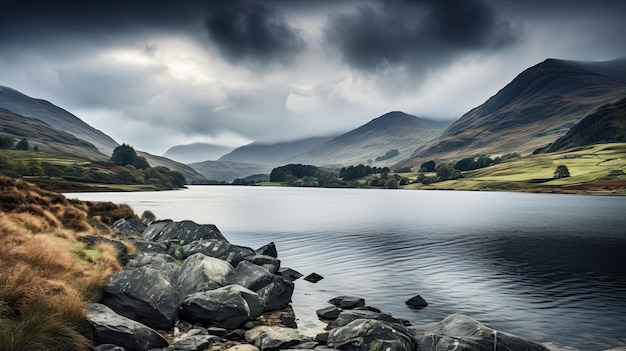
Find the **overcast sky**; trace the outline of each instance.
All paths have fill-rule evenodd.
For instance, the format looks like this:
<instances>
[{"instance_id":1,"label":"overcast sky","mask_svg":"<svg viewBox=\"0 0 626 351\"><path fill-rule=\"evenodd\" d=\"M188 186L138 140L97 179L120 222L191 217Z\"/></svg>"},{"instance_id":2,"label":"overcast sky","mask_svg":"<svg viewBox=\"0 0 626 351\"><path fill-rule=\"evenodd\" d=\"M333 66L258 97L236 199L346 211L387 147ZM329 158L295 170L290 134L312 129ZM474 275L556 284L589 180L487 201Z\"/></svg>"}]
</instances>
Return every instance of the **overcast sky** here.
<instances>
[{"instance_id":1,"label":"overcast sky","mask_svg":"<svg viewBox=\"0 0 626 351\"><path fill-rule=\"evenodd\" d=\"M602 61L626 56L626 0L410 0L384 1L321 0L230 1L100 0L94 1L0 0L0 84L57 104L120 142L128 143L141 150L161 155L172 145L206 142L234 147L253 141L284 141L351 130L393 109L428 118L455 119L488 99L523 70L548 58Z\"/></svg>"}]
</instances>

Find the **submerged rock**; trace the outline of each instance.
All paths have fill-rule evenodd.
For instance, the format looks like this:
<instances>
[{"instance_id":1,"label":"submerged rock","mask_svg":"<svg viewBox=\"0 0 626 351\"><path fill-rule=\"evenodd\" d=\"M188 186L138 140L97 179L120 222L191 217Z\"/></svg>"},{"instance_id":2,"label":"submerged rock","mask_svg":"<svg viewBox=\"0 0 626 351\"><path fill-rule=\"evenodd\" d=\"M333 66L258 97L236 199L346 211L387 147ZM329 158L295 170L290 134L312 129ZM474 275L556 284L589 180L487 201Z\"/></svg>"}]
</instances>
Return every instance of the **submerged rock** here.
<instances>
[{"instance_id":1,"label":"submerged rock","mask_svg":"<svg viewBox=\"0 0 626 351\"><path fill-rule=\"evenodd\" d=\"M405 302L405 303L409 308L414 309L420 309L425 308L428 304L420 295L416 295Z\"/></svg>"},{"instance_id":2,"label":"submerged rock","mask_svg":"<svg viewBox=\"0 0 626 351\"><path fill-rule=\"evenodd\" d=\"M328 301L329 303L334 305L343 309L351 309L359 307L365 307L365 301L363 298L352 296L338 296Z\"/></svg>"},{"instance_id":3,"label":"submerged rock","mask_svg":"<svg viewBox=\"0 0 626 351\"><path fill-rule=\"evenodd\" d=\"M113 344L129 350L148 350L154 348L168 347L168 342L154 330L142 324L118 314L106 306L98 303L89 303L87 306L87 319L92 327L96 341L100 344Z\"/></svg>"},{"instance_id":4,"label":"submerged rock","mask_svg":"<svg viewBox=\"0 0 626 351\"><path fill-rule=\"evenodd\" d=\"M312 283L316 283L323 279L323 276L320 275L316 273L312 273L310 274L304 278L303 279Z\"/></svg>"}]
</instances>

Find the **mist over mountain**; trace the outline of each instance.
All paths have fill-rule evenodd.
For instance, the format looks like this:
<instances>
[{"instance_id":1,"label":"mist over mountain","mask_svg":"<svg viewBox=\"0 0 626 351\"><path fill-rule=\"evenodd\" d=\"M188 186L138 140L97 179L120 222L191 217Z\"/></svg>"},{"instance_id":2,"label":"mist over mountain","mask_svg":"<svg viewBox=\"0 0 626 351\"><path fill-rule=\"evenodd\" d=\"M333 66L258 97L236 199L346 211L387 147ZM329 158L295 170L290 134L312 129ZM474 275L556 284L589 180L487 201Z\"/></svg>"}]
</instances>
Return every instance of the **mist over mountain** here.
<instances>
[{"instance_id":1,"label":"mist over mountain","mask_svg":"<svg viewBox=\"0 0 626 351\"><path fill-rule=\"evenodd\" d=\"M227 161L212 161L197 162L188 165L208 179L212 180L230 182L238 178L244 178L256 174L269 174L276 165Z\"/></svg>"},{"instance_id":2,"label":"mist over mountain","mask_svg":"<svg viewBox=\"0 0 626 351\"><path fill-rule=\"evenodd\" d=\"M168 149L163 156L179 162L187 164L196 162L200 162L208 160L216 160L233 150L235 148L205 143L193 143L191 144L174 146Z\"/></svg>"},{"instance_id":3,"label":"mist over mountain","mask_svg":"<svg viewBox=\"0 0 626 351\"><path fill-rule=\"evenodd\" d=\"M297 155L308 151L334 138L330 136L323 136L321 137L312 137L288 142L272 143L254 142L250 144L242 146L219 158L219 161L224 161L265 164L278 165L287 161Z\"/></svg>"},{"instance_id":4,"label":"mist over mountain","mask_svg":"<svg viewBox=\"0 0 626 351\"><path fill-rule=\"evenodd\" d=\"M596 109L621 97L626 93L626 58L604 62L583 62L549 59L525 70L496 94L481 105L468 112L444 131L441 136L428 145L416 149L411 158L402 164L415 166L426 159L452 159L485 154L516 152L527 154L538 148L550 143L562 136L573 126Z\"/></svg>"}]
</instances>

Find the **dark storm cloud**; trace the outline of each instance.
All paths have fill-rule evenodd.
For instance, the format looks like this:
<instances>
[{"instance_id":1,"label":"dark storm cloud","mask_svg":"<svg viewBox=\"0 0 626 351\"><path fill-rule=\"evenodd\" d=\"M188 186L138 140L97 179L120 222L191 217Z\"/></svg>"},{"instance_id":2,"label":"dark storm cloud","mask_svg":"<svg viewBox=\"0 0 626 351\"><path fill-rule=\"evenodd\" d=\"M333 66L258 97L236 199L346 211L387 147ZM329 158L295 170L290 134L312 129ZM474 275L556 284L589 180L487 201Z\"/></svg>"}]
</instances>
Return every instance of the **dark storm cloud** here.
<instances>
[{"instance_id":1,"label":"dark storm cloud","mask_svg":"<svg viewBox=\"0 0 626 351\"><path fill-rule=\"evenodd\" d=\"M380 71L393 66L405 66L417 72L445 65L463 54L480 51L494 51L515 43L519 38L519 32L509 23L498 18L492 8L479 0L405 0L403 1L386 1L375 4L360 6L356 12L336 14L330 17L324 28L324 40L337 50L347 64L362 71Z\"/></svg>"},{"instance_id":2,"label":"dark storm cloud","mask_svg":"<svg viewBox=\"0 0 626 351\"><path fill-rule=\"evenodd\" d=\"M305 42L299 31L291 26L285 19L279 11L261 4L240 4L220 7L209 15L206 21L206 28L210 37L225 57L233 61L240 62L267 63L275 61L286 63L290 62L294 56L304 49Z\"/></svg>"},{"instance_id":3,"label":"dark storm cloud","mask_svg":"<svg viewBox=\"0 0 626 351\"><path fill-rule=\"evenodd\" d=\"M80 51L79 47L88 49L92 46L99 48L106 45L117 45L125 41L133 41L160 33L173 34L182 34L202 42L209 38L208 47L214 46L227 58L235 62L252 62L256 64L287 63L305 47L305 41L297 29L290 25L279 10L265 5L236 1L208 1L192 0L186 1L146 0L125 1L121 0L70 1L28 0L0 0L0 46L19 48L34 46L40 50L52 52L55 56L62 57L70 51L74 54Z\"/></svg>"}]
</instances>

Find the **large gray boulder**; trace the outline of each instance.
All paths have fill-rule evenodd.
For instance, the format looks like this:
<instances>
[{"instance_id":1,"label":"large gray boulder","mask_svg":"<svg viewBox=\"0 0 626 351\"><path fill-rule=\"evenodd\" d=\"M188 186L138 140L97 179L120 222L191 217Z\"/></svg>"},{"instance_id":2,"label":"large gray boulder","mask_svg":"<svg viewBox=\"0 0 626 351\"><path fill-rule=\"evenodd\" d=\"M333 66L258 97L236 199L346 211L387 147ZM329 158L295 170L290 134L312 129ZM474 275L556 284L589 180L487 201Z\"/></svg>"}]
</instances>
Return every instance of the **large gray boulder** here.
<instances>
[{"instance_id":1,"label":"large gray boulder","mask_svg":"<svg viewBox=\"0 0 626 351\"><path fill-rule=\"evenodd\" d=\"M166 273L148 266L125 270L111 274L109 283L103 290L103 296L101 303L108 306L119 314L137 321L156 329L169 329L173 326L179 306L180 298L170 282L169 277Z\"/></svg>"},{"instance_id":2,"label":"large gray boulder","mask_svg":"<svg viewBox=\"0 0 626 351\"><path fill-rule=\"evenodd\" d=\"M187 295L198 292L212 290L228 285L228 276L232 274L234 270L232 266L226 261L219 259L207 256L201 253L197 253L186 259L180 269L177 276L173 282L174 287L179 294L181 298L185 298Z\"/></svg>"},{"instance_id":3,"label":"large gray boulder","mask_svg":"<svg viewBox=\"0 0 626 351\"><path fill-rule=\"evenodd\" d=\"M135 247L139 252L148 253L152 253L169 254L169 247L166 243L156 242L138 238L133 239L129 239L130 241Z\"/></svg>"},{"instance_id":4,"label":"large gray boulder","mask_svg":"<svg viewBox=\"0 0 626 351\"><path fill-rule=\"evenodd\" d=\"M271 273L276 274L280 268L281 261L275 257L264 255L256 255L250 256L245 258L245 260L260 266L266 269Z\"/></svg>"},{"instance_id":5,"label":"large gray boulder","mask_svg":"<svg viewBox=\"0 0 626 351\"><path fill-rule=\"evenodd\" d=\"M239 285L230 285L213 290L195 293L186 297L181 304L180 317L185 320L191 322L198 322L208 325L215 326L227 329L235 329L241 326L248 321L256 318L263 313L265 306L260 296L254 292Z\"/></svg>"},{"instance_id":6,"label":"large gray boulder","mask_svg":"<svg viewBox=\"0 0 626 351\"><path fill-rule=\"evenodd\" d=\"M171 241L178 240L182 245L195 241L204 239L207 240L218 240L227 241L215 225L210 224L202 225L188 220L178 222L166 221L157 221L150 224L142 234L141 237L144 239L157 242L162 241Z\"/></svg>"},{"instance_id":7,"label":"large gray boulder","mask_svg":"<svg viewBox=\"0 0 626 351\"><path fill-rule=\"evenodd\" d=\"M453 349L460 351L507 351L511 350L520 351L549 351L546 347L519 337L492 329L473 319L465 315L459 314L454 314L437 323L433 323L422 326L413 326L407 328L420 345L420 350L429 351L440 351Z\"/></svg>"},{"instance_id":8,"label":"large gray boulder","mask_svg":"<svg viewBox=\"0 0 626 351\"><path fill-rule=\"evenodd\" d=\"M234 272L229 279L230 283L243 286L259 294L263 300L266 306L265 311L270 311L284 308L290 304L294 288L293 282L289 281L282 277L271 273L265 269L248 261L242 261L236 268Z\"/></svg>"},{"instance_id":9,"label":"large gray boulder","mask_svg":"<svg viewBox=\"0 0 626 351\"><path fill-rule=\"evenodd\" d=\"M147 266L163 272L171 283L179 276L180 266L176 264L176 260L171 256L166 254L152 253L138 253L134 258L129 261L125 267L125 269L130 269Z\"/></svg>"},{"instance_id":10,"label":"large gray boulder","mask_svg":"<svg viewBox=\"0 0 626 351\"><path fill-rule=\"evenodd\" d=\"M118 314L106 306L98 303L89 303L87 306L87 320L91 325L97 344L114 344L129 350L148 350L154 348L168 347L168 342L154 330L142 324Z\"/></svg>"},{"instance_id":11,"label":"large gray boulder","mask_svg":"<svg viewBox=\"0 0 626 351\"><path fill-rule=\"evenodd\" d=\"M129 219L125 219L121 218L114 222L111 227L116 236L121 237L138 236L142 234L147 227L144 223L138 220L133 218Z\"/></svg>"},{"instance_id":12,"label":"large gray boulder","mask_svg":"<svg viewBox=\"0 0 626 351\"><path fill-rule=\"evenodd\" d=\"M346 349L358 351L408 351L415 350L416 346L415 341L411 335L405 328L400 325L373 319L357 319L344 326L333 329L329 332L327 343L328 346L340 349Z\"/></svg>"},{"instance_id":13,"label":"large gray boulder","mask_svg":"<svg viewBox=\"0 0 626 351\"><path fill-rule=\"evenodd\" d=\"M211 240L199 240L191 242L183 246L182 249L186 256L190 256L197 253L202 253L207 256L224 260L229 262L235 268L240 262L245 260L248 257L252 257L256 255L255 251L251 248L230 244L229 242L222 240L217 240L213 239Z\"/></svg>"},{"instance_id":14,"label":"large gray boulder","mask_svg":"<svg viewBox=\"0 0 626 351\"><path fill-rule=\"evenodd\" d=\"M268 350L289 349L306 341L310 341L312 340L300 332L296 329L272 326L259 326L246 331L244 335L247 342L259 348L261 351Z\"/></svg>"}]
</instances>

